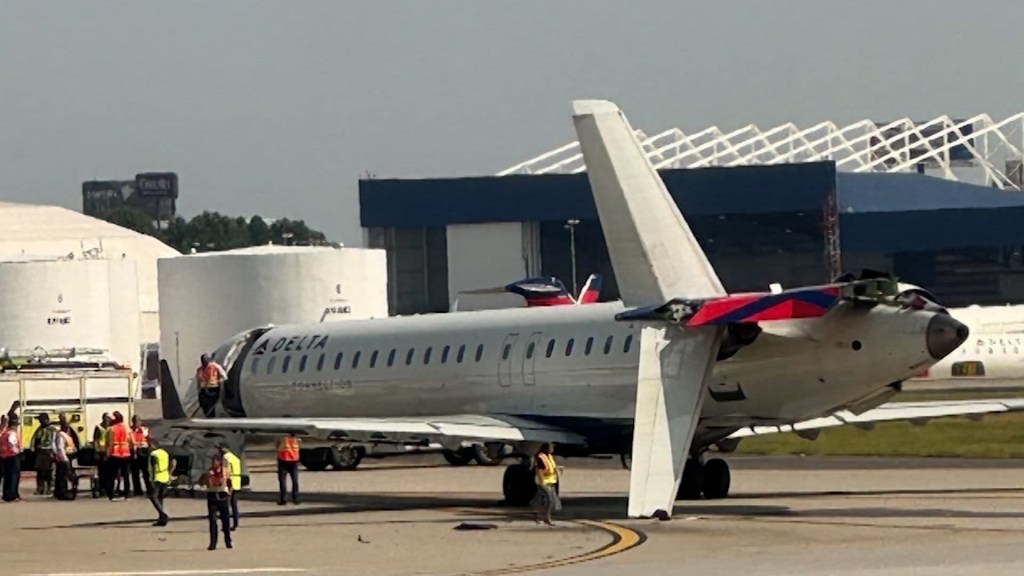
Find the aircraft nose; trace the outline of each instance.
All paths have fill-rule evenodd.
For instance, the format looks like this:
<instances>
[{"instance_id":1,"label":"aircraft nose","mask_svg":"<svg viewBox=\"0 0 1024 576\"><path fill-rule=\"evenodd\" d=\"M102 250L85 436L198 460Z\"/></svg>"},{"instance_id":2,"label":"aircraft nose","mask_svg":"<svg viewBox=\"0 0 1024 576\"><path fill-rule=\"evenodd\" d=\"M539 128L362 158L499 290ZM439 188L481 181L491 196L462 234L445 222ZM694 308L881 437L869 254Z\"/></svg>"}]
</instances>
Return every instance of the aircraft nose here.
<instances>
[{"instance_id":1,"label":"aircraft nose","mask_svg":"<svg viewBox=\"0 0 1024 576\"><path fill-rule=\"evenodd\" d=\"M969 328L947 314L936 314L929 322L926 332L926 343L928 352L933 359L941 360L960 346L969 337Z\"/></svg>"}]
</instances>

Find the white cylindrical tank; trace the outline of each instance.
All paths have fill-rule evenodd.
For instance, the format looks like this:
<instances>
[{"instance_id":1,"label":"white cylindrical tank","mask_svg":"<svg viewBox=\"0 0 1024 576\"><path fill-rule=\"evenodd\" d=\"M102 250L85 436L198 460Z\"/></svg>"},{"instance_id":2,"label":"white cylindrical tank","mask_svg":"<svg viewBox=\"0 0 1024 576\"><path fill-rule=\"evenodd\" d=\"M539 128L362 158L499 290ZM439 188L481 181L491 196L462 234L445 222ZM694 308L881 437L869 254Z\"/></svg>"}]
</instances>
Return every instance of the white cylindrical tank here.
<instances>
[{"instance_id":1,"label":"white cylindrical tank","mask_svg":"<svg viewBox=\"0 0 1024 576\"><path fill-rule=\"evenodd\" d=\"M380 249L262 246L228 251L203 253L158 260L160 332L160 357L167 361L175 382L180 385L192 378L202 353L211 352L233 335L249 329L272 324L312 323L388 316L386 251Z\"/></svg>"},{"instance_id":2,"label":"white cylindrical tank","mask_svg":"<svg viewBox=\"0 0 1024 576\"><path fill-rule=\"evenodd\" d=\"M0 345L13 352L30 351L39 347L48 350L71 348L94 348L106 350L111 359L135 367L139 366L140 346L140 314L137 269L134 261L126 259L88 259L84 260L28 260L0 262Z\"/></svg>"}]
</instances>

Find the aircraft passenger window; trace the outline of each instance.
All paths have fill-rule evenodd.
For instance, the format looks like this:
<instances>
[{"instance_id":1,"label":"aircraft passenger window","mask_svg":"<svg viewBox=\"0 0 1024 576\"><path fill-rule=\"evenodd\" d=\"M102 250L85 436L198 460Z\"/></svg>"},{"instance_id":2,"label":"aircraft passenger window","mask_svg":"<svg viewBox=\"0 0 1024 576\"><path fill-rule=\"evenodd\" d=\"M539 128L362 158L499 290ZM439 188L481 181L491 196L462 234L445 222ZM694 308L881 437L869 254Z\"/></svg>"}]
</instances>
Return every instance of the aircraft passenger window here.
<instances>
[{"instance_id":1,"label":"aircraft passenger window","mask_svg":"<svg viewBox=\"0 0 1024 576\"><path fill-rule=\"evenodd\" d=\"M267 366L267 374L271 374L273 372L276 361L276 357L272 356L269 360Z\"/></svg>"},{"instance_id":2,"label":"aircraft passenger window","mask_svg":"<svg viewBox=\"0 0 1024 576\"><path fill-rule=\"evenodd\" d=\"M257 374L260 363L261 358L255 358L251 366L251 373L253 374Z\"/></svg>"},{"instance_id":3,"label":"aircraft passenger window","mask_svg":"<svg viewBox=\"0 0 1024 576\"><path fill-rule=\"evenodd\" d=\"M376 350L375 349L371 355L370 362L370 368L374 368L375 367L378 356L378 351Z\"/></svg>"},{"instance_id":4,"label":"aircraft passenger window","mask_svg":"<svg viewBox=\"0 0 1024 576\"><path fill-rule=\"evenodd\" d=\"M565 351L565 356L570 356L572 352L574 344L574 339L570 338L567 343Z\"/></svg>"},{"instance_id":5,"label":"aircraft passenger window","mask_svg":"<svg viewBox=\"0 0 1024 576\"><path fill-rule=\"evenodd\" d=\"M291 357L290 355L284 357L282 365L282 373L288 373Z\"/></svg>"},{"instance_id":6,"label":"aircraft passenger window","mask_svg":"<svg viewBox=\"0 0 1024 576\"><path fill-rule=\"evenodd\" d=\"M535 343L531 342L530 342L527 348L526 355L526 359L531 359L533 356L535 349Z\"/></svg>"},{"instance_id":7,"label":"aircraft passenger window","mask_svg":"<svg viewBox=\"0 0 1024 576\"><path fill-rule=\"evenodd\" d=\"M588 356L590 355L593 347L594 342L594 338L592 337L588 337L587 341L586 341L584 353Z\"/></svg>"},{"instance_id":8,"label":"aircraft passenger window","mask_svg":"<svg viewBox=\"0 0 1024 576\"><path fill-rule=\"evenodd\" d=\"M393 366L397 351L397 350L393 348L389 353L388 359L387 362L387 366L389 367Z\"/></svg>"},{"instance_id":9,"label":"aircraft passenger window","mask_svg":"<svg viewBox=\"0 0 1024 576\"><path fill-rule=\"evenodd\" d=\"M335 370L339 370L342 362L343 356L343 352L339 352L336 356L334 364L334 368Z\"/></svg>"},{"instance_id":10,"label":"aircraft passenger window","mask_svg":"<svg viewBox=\"0 0 1024 576\"><path fill-rule=\"evenodd\" d=\"M408 351L406 358L406 365L411 365L415 350L414 348L410 348Z\"/></svg>"},{"instance_id":11,"label":"aircraft passenger window","mask_svg":"<svg viewBox=\"0 0 1024 576\"><path fill-rule=\"evenodd\" d=\"M483 344L479 344L477 348L475 358L476 362L480 362L481 361L483 356L484 346Z\"/></svg>"},{"instance_id":12,"label":"aircraft passenger window","mask_svg":"<svg viewBox=\"0 0 1024 576\"><path fill-rule=\"evenodd\" d=\"M605 343L604 348L604 353L605 355L610 354L611 349L613 344L614 336L608 336Z\"/></svg>"},{"instance_id":13,"label":"aircraft passenger window","mask_svg":"<svg viewBox=\"0 0 1024 576\"><path fill-rule=\"evenodd\" d=\"M509 358L512 346L510 345L512 344L505 344L503 351L502 358L503 360L507 360Z\"/></svg>"},{"instance_id":14,"label":"aircraft passenger window","mask_svg":"<svg viewBox=\"0 0 1024 576\"><path fill-rule=\"evenodd\" d=\"M317 364L317 371L322 371L324 366L325 360L326 355L322 353L319 357Z\"/></svg>"},{"instance_id":15,"label":"aircraft passenger window","mask_svg":"<svg viewBox=\"0 0 1024 576\"><path fill-rule=\"evenodd\" d=\"M299 372L304 372L306 367L308 355L303 355L300 360L299 368Z\"/></svg>"},{"instance_id":16,"label":"aircraft passenger window","mask_svg":"<svg viewBox=\"0 0 1024 576\"><path fill-rule=\"evenodd\" d=\"M441 363L446 363L449 355L450 350L450 346L446 345L443 349L441 357Z\"/></svg>"},{"instance_id":17,"label":"aircraft passenger window","mask_svg":"<svg viewBox=\"0 0 1024 576\"><path fill-rule=\"evenodd\" d=\"M631 347L631 345L633 341L633 335L630 335L626 337L625 342L623 348L623 353L628 353Z\"/></svg>"},{"instance_id":18,"label":"aircraft passenger window","mask_svg":"<svg viewBox=\"0 0 1024 576\"><path fill-rule=\"evenodd\" d=\"M353 357L352 366L353 369L356 369L358 366L361 354L361 351L356 351Z\"/></svg>"},{"instance_id":19,"label":"aircraft passenger window","mask_svg":"<svg viewBox=\"0 0 1024 576\"><path fill-rule=\"evenodd\" d=\"M431 357L432 347L428 347L425 351L423 359L423 362L425 365L430 363L429 362Z\"/></svg>"},{"instance_id":20,"label":"aircraft passenger window","mask_svg":"<svg viewBox=\"0 0 1024 576\"><path fill-rule=\"evenodd\" d=\"M460 345L459 349L458 350L456 360L458 363L462 363L464 358L465 349L465 345Z\"/></svg>"},{"instance_id":21,"label":"aircraft passenger window","mask_svg":"<svg viewBox=\"0 0 1024 576\"><path fill-rule=\"evenodd\" d=\"M549 341L546 352L546 357L549 358L553 355L553 353L555 346L555 340L553 339Z\"/></svg>"}]
</instances>

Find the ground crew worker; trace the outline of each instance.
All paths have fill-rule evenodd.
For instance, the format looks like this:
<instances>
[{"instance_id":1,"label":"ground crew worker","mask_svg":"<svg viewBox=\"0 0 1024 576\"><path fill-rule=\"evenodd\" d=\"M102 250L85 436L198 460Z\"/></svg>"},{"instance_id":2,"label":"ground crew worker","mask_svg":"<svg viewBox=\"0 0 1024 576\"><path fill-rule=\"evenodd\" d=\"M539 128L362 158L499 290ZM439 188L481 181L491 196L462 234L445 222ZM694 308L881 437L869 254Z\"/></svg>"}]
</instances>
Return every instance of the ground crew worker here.
<instances>
[{"instance_id":1,"label":"ground crew worker","mask_svg":"<svg viewBox=\"0 0 1024 576\"><path fill-rule=\"evenodd\" d=\"M51 495L52 491L54 467L53 452L56 428L51 422L48 413L43 413L38 416L39 426L33 435L30 444L35 455L36 485L35 495Z\"/></svg>"},{"instance_id":2,"label":"ground crew worker","mask_svg":"<svg viewBox=\"0 0 1024 576\"><path fill-rule=\"evenodd\" d=\"M69 434L73 442L74 448L76 453L81 448L78 436L69 424L66 413L60 412L58 415L58 429Z\"/></svg>"},{"instance_id":3,"label":"ground crew worker","mask_svg":"<svg viewBox=\"0 0 1024 576\"><path fill-rule=\"evenodd\" d=\"M59 500L74 500L74 492L72 488L71 459L75 452L75 446L71 434L59 428L55 434L53 453L53 459L56 469L54 492L55 498Z\"/></svg>"},{"instance_id":4,"label":"ground crew worker","mask_svg":"<svg viewBox=\"0 0 1024 576\"><path fill-rule=\"evenodd\" d=\"M559 470L553 455L553 444L547 443L540 448L534 459L535 479L538 488L536 495L531 503L535 511L536 519L538 523L542 520L548 525L553 525L551 518L552 512L561 509L559 497L555 490L555 486L559 480Z\"/></svg>"},{"instance_id":5,"label":"ground crew worker","mask_svg":"<svg viewBox=\"0 0 1024 576\"><path fill-rule=\"evenodd\" d=\"M150 432L149 428L143 425L142 420L138 415L134 415L132 419L131 435L133 450L131 464L131 473L133 489L135 496L141 496L150 494L152 490L152 485L149 472L149 444Z\"/></svg>"},{"instance_id":6,"label":"ground crew worker","mask_svg":"<svg viewBox=\"0 0 1024 576\"><path fill-rule=\"evenodd\" d=\"M236 530L239 524L238 493L242 486L241 471L241 461L239 457L232 453L228 445L224 440L218 441L218 448L223 457L228 470L231 490L230 507L232 523L231 528L232 531Z\"/></svg>"},{"instance_id":7,"label":"ground crew worker","mask_svg":"<svg viewBox=\"0 0 1024 576\"><path fill-rule=\"evenodd\" d=\"M221 385L227 378L227 374L223 367L211 359L209 355L204 353L201 357L201 365L197 370L196 379L199 390L199 403L206 417L214 417L216 406L220 398Z\"/></svg>"},{"instance_id":8,"label":"ground crew worker","mask_svg":"<svg viewBox=\"0 0 1024 576\"><path fill-rule=\"evenodd\" d=\"M219 516L226 547L232 548L231 534L229 524L229 504L231 491L230 478L222 455L217 451L213 457L208 471L203 476L200 483L207 487L207 503L210 538L209 550L216 549L218 538L218 530L217 521Z\"/></svg>"},{"instance_id":9,"label":"ground crew worker","mask_svg":"<svg viewBox=\"0 0 1024 576\"><path fill-rule=\"evenodd\" d=\"M285 505L286 485L286 478L290 475L292 483L292 500L294 504L299 504L298 468L300 441L294 432L277 440L277 473L279 484L279 496L278 505Z\"/></svg>"},{"instance_id":10,"label":"ground crew worker","mask_svg":"<svg viewBox=\"0 0 1024 576\"><path fill-rule=\"evenodd\" d=\"M124 498L130 497L130 485L129 472L131 457L131 433L120 412L115 411L113 415L113 422L107 432L107 440L108 452L107 456L109 468L107 481L108 497L112 502L115 498L116 488L118 481L122 483L122 494Z\"/></svg>"},{"instance_id":11,"label":"ground crew worker","mask_svg":"<svg viewBox=\"0 0 1024 576\"><path fill-rule=\"evenodd\" d=\"M93 435L93 444L97 466L97 471L101 494L106 494L110 469L107 457L107 452L108 444L107 439L109 429L112 423L111 416L107 413L103 413L101 419L101 423L94 428ZM112 494L107 495L112 498Z\"/></svg>"},{"instance_id":12,"label":"ground crew worker","mask_svg":"<svg viewBox=\"0 0 1024 576\"><path fill-rule=\"evenodd\" d=\"M11 414L8 418L8 425L0 434L0 459L3 463L3 486L2 498L4 502L20 501L19 486L20 482L20 462L22 446L19 428L20 422L17 414Z\"/></svg>"},{"instance_id":13,"label":"ground crew worker","mask_svg":"<svg viewBox=\"0 0 1024 576\"><path fill-rule=\"evenodd\" d=\"M163 504L175 466L174 462L166 451L160 447L157 440L151 437L147 440L150 448L149 455L150 474L153 484L153 488L149 493L149 499L158 513L158 518L153 526L166 526L169 518L164 509Z\"/></svg>"}]
</instances>

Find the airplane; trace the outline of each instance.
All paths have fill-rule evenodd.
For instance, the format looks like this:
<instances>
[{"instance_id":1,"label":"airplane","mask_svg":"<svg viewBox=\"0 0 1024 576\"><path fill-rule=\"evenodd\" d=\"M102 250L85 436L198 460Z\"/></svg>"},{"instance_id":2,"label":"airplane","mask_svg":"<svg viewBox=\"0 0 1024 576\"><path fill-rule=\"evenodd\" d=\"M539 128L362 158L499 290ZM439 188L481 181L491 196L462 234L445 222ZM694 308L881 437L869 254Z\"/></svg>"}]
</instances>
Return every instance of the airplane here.
<instances>
[{"instance_id":1,"label":"airplane","mask_svg":"<svg viewBox=\"0 0 1024 576\"><path fill-rule=\"evenodd\" d=\"M971 337L947 357L907 382L919 387L941 387L945 389L956 387L975 389L983 388L1020 387L1024 381L1024 309L1022 305L1006 306L975 306L949 309L950 315L971 327Z\"/></svg>"},{"instance_id":2,"label":"airplane","mask_svg":"<svg viewBox=\"0 0 1024 576\"><path fill-rule=\"evenodd\" d=\"M438 443L451 450L492 442L513 445L523 460L505 469L501 488L508 504L525 505L536 491L528 461L541 443L555 443L557 454L632 454L627 514L631 517L670 518L677 496L726 497L732 477L724 459L704 460L707 449L735 434L771 433L766 427L802 426L844 411L862 415L890 399L904 381L941 360L968 338L969 330L915 288L904 290L887 278L861 278L821 286L730 296L726 292L618 107L608 101L576 101L573 117L616 277L620 279L621 302L448 313L305 325L258 327L233 336L213 353L228 372L215 418L199 417L194 382L175 384L164 360L161 372L165 415L179 431L227 435L296 433L326 443L392 442L398 444ZM993 413L1022 407L964 404L889 406L888 419Z\"/></svg>"},{"instance_id":3,"label":"airplane","mask_svg":"<svg viewBox=\"0 0 1024 576\"><path fill-rule=\"evenodd\" d=\"M601 276L597 274L591 274L577 296L572 295L561 281L553 277L537 277L520 280L507 285L489 288L467 290L459 292L459 296L468 295L472 296L514 294L522 297L526 307L534 307L589 304L598 301L602 284ZM460 311L458 297L451 307L450 312Z\"/></svg>"}]
</instances>

